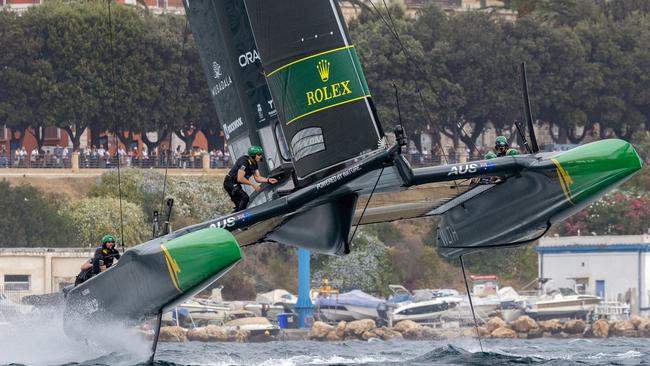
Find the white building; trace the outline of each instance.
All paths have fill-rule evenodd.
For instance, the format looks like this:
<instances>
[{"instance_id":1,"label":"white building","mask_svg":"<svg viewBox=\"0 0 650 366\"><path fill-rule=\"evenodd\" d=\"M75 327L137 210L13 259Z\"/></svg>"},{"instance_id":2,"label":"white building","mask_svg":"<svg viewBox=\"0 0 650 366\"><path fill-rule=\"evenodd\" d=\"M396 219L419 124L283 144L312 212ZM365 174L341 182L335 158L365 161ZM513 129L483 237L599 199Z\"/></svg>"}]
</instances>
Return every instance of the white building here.
<instances>
[{"instance_id":1,"label":"white building","mask_svg":"<svg viewBox=\"0 0 650 366\"><path fill-rule=\"evenodd\" d=\"M551 278L555 286L574 288L588 294L596 295L606 300L632 301L633 311L650 311L650 235L626 235L624 236L589 236L557 237L541 238L539 246L535 248L539 255L539 278Z\"/></svg>"},{"instance_id":2,"label":"white building","mask_svg":"<svg viewBox=\"0 0 650 366\"><path fill-rule=\"evenodd\" d=\"M86 248L82 249L74 248L0 248L0 292L4 292L10 298L17 301L24 296L31 295L37 295L58 292L65 286L73 283L82 263L92 257L94 250Z\"/></svg>"}]
</instances>

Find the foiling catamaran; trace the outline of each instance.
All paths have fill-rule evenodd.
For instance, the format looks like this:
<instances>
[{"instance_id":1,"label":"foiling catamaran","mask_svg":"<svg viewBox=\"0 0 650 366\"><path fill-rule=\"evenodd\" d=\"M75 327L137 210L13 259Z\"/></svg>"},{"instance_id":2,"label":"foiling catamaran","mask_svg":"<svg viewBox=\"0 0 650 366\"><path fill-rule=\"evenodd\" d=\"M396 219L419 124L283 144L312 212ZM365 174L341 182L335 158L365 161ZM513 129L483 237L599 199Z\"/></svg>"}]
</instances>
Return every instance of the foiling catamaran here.
<instances>
[{"instance_id":1,"label":"foiling catamaran","mask_svg":"<svg viewBox=\"0 0 650 366\"><path fill-rule=\"evenodd\" d=\"M250 208L169 233L126 250L117 266L68 291L66 296L65 325L67 332L86 335L84 323L105 320L140 321L146 317L158 316L158 331L162 313L201 291L242 259L241 246L269 241L309 249L318 253L341 255L348 253L351 226L429 216L437 218L437 249L442 256L456 257L482 249L527 244L539 238L553 225L574 214L631 177L641 166L641 161L631 144L618 139L602 140L559 153L539 153L528 112L528 130L532 148L530 154L413 169L400 153L407 140L398 126L395 145L389 146L379 123L357 54L349 38L337 0L184 0L184 7L199 50L209 89L233 157L243 155L250 144L262 145L266 160L259 166L264 174L278 178L280 182L252 195ZM418 185L434 185L435 196L408 202L402 194ZM470 178L486 178L469 183ZM369 205L373 193L377 199Z\"/></svg>"}]
</instances>

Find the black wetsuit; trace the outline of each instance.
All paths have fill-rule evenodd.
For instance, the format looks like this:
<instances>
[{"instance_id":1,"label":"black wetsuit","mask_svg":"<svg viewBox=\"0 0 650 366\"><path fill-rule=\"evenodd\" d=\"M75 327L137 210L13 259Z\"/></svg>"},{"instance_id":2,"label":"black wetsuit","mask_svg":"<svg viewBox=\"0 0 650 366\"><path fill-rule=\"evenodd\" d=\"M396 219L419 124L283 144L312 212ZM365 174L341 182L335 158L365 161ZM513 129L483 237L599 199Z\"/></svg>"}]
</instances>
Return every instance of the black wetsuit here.
<instances>
[{"instance_id":1,"label":"black wetsuit","mask_svg":"<svg viewBox=\"0 0 650 366\"><path fill-rule=\"evenodd\" d=\"M224 188L235 205L234 212L240 211L246 208L249 202L249 196L244 190L241 184L237 180L238 171L243 170L245 179L248 179L255 174L258 169L258 165L254 158L245 155L237 159L237 160L224 179Z\"/></svg>"},{"instance_id":2,"label":"black wetsuit","mask_svg":"<svg viewBox=\"0 0 650 366\"><path fill-rule=\"evenodd\" d=\"M110 249L104 246L96 248L93 258L89 260L91 264L92 262L92 267L86 270L82 270L77 277L75 281L75 286L86 281L95 275L101 272L100 266L106 266L106 268L110 268L115 260L119 260L120 254L118 250L114 248Z\"/></svg>"}]
</instances>

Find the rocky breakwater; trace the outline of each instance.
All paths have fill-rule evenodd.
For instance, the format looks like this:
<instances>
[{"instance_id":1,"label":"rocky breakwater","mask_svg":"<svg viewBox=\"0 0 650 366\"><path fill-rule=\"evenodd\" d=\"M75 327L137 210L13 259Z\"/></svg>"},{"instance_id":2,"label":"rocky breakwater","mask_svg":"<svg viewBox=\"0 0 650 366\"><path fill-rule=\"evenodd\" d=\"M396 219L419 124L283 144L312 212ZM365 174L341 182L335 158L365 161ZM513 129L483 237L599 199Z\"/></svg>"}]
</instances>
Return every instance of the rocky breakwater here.
<instances>
[{"instance_id":1,"label":"rocky breakwater","mask_svg":"<svg viewBox=\"0 0 650 366\"><path fill-rule=\"evenodd\" d=\"M490 319L485 326L479 327L482 336L487 336L493 338L517 338L530 339L542 337L571 338L596 338L619 337L650 337L650 319L634 317L628 320L609 321L602 319L590 323L583 320L575 319L563 321L559 319L554 319L538 322L527 316L521 316L516 320L508 323L497 317Z\"/></svg>"},{"instance_id":2,"label":"rocky breakwater","mask_svg":"<svg viewBox=\"0 0 650 366\"><path fill-rule=\"evenodd\" d=\"M393 327L377 327L374 321L369 319L348 322L342 321L335 325L330 325L323 322L315 322L310 330L307 339L325 341L358 340L380 339L385 340L393 338L416 339L442 339L447 338L444 333L430 327L424 326L409 320L402 321L398 323Z\"/></svg>"},{"instance_id":3,"label":"rocky breakwater","mask_svg":"<svg viewBox=\"0 0 650 366\"><path fill-rule=\"evenodd\" d=\"M210 325L209 326L190 329L189 330L178 326L173 326L161 327L159 340L165 342L185 342L190 341L213 342L244 342L249 340L250 336L249 331L238 329L232 329Z\"/></svg>"}]
</instances>

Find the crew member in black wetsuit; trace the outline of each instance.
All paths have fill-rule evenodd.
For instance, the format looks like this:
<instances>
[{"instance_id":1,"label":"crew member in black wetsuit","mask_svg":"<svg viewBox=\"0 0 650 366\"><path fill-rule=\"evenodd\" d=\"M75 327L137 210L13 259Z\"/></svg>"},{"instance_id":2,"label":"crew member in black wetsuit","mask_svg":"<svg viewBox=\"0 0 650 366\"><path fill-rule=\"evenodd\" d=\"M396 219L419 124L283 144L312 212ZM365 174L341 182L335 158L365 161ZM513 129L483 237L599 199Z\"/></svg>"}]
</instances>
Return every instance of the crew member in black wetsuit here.
<instances>
[{"instance_id":1,"label":"crew member in black wetsuit","mask_svg":"<svg viewBox=\"0 0 650 366\"><path fill-rule=\"evenodd\" d=\"M75 286L82 283L91 278L91 277L104 271L112 266L115 260L119 260L120 256L119 251L115 247L115 240L113 236L109 235L105 235L102 239L102 246L98 247L95 251L93 258L86 262L81 267L81 271L75 281Z\"/></svg>"},{"instance_id":2,"label":"crew member in black wetsuit","mask_svg":"<svg viewBox=\"0 0 650 366\"><path fill-rule=\"evenodd\" d=\"M262 160L263 156L263 149L259 146L252 145L248 150L248 154L239 157L224 179L224 188L235 205L234 212L240 211L246 208L249 202L249 197L241 185L250 185L258 192L261 188L260 183L267 182L273 184L277 183L277 180L273 178L267 178L260 175L258 168L258 162Z\"/></svg>"}]
</instances>

